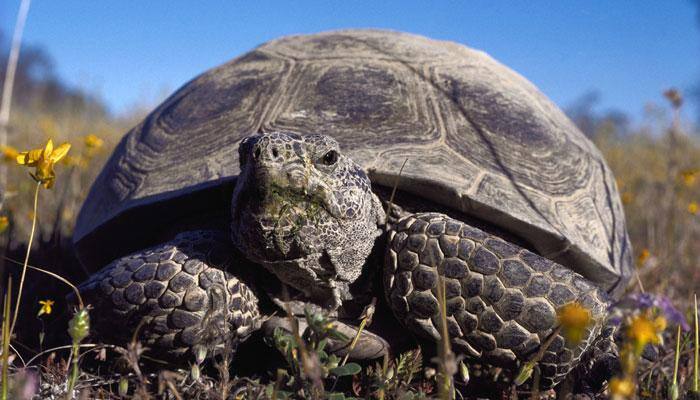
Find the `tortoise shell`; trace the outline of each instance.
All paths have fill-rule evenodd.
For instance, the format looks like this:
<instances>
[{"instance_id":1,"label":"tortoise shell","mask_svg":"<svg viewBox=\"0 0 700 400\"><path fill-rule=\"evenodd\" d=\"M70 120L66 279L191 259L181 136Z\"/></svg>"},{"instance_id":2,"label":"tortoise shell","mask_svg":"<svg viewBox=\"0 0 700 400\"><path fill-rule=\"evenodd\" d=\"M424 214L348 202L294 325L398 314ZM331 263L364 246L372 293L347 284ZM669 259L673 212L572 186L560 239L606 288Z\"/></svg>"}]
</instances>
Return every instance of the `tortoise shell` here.
<instances>
[{"instance_id":1,"label":"tortoise shell","mask_svg":"<svg viewBox=\"0 0 700 400\"><path fill-rule=\"evenodd\" d=\"M437 41L410 34L372 30L349 30L280 38L267 43L192 80L174 93L123 138L93 185L79 215L74 236L80 260L94 270L115 257L142 247L157 236L155 232L186 216L207 219L215 210L228 211L229 193L239 171L237 147L242 138L252 133L278 130L333 135L345 151L366 169L374 184L392 187L405 160L398 189L478 218L527 240L537 252L570 267L616 295L623 289L631 273L631 255L623 211L613 175L598 150L557 107L524 78L483 53L452 42Z\"/></svg>"}]
</instances>

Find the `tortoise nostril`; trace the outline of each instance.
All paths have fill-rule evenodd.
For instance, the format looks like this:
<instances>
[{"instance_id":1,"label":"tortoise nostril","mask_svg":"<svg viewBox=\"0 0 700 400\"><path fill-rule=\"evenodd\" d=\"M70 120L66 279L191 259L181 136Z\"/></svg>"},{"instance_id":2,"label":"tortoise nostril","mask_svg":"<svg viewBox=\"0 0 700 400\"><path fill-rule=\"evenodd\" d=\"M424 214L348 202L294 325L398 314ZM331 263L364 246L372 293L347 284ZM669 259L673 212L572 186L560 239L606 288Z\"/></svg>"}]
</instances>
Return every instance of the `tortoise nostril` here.
<instances>
[{"instance_id":1,"label":"tortoise nostril","mask_svg":"<svg viewBox=\"0 0 700 400\"><path fill-rule=\"evenodd\" d=\"M279 155L279 153L276 147L273 147L272 150L272 154L274 158L277 158Z\"/></svg>"}]
</instances>

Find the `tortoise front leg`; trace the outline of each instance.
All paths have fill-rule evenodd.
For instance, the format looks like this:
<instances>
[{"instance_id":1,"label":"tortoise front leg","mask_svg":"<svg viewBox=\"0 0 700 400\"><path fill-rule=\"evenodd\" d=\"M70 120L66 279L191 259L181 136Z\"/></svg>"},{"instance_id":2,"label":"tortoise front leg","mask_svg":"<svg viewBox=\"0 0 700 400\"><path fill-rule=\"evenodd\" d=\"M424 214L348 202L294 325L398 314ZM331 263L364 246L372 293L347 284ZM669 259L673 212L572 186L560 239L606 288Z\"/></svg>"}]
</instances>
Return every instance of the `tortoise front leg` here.
<instances>
[{"instance_id":1,"label":"tortoise front leg","mask_svg":"<svg viewBox=\"0 0 700 400\"><path fill-rule=\"evenodd\" d=\"M607 303L606 294L577 273L520 247L442 214L422 213L405 217L390 231L385 270L385 291L390 305L397 317L413 332L425 338L439 339L440 316L437 298L438 274L444 278L446 293L447 323L452 345L455 350L479 362L502 367L514 374L525 361L530 361L551 335L556 335L551 341L539 364L541 372L541 387L551 387L567 375L599 333L606 317ZM557 309L575 300L589 309L595 322L586 330L583 341L577 344L569 343L557 331Z\"/></svg>"},{"instance_id":2,"label":"tortoise front leg","mask_svg":"<svg viewBox=\"0 0 700 400\"><path fill-rule=\"evenodd\" d=\"M193 231L180 234L170 241L113 261L79 287L80 292L95 309L91 312L92 326L100 339L122 343L130 339L134 332L139 329L138 339L159 356L169 359L177 359L202 346L211 354L220 352L226 343L234 344L245 339L253 331L260 327L261 321L255 294L240 276L241 266L249 263L233 249L226 233L214 231Z\"/></svg>"}]
</instances>

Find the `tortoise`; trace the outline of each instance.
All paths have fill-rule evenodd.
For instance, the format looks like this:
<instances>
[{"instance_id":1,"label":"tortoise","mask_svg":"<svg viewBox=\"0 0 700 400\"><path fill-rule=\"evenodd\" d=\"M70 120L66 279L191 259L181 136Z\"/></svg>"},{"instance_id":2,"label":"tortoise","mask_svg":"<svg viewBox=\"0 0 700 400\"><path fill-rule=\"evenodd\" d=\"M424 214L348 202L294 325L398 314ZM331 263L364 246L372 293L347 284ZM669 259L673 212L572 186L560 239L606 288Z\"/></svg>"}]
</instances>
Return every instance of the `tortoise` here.
<instances>
[{"instance_id":1,"label":"tortoise","mask_svg":"<svg viewBox=\"0 0 700 400\"><path fill-rule=\"evenodd\" d=\"M512 374L546 345L540 364L542 387L551 387L563 379L590 349L605 327L608 304L621 295L631 277L631 250L615 179L598 150L557 107L524 78L483 53L458 44L405 33L375 30L348 30L279 38L194 78L167 99L122 139L93 185L77 219L74 242L81 263L94 274L80 287L96 308L93 326L104 339L127 335L141 322L140 338L151 348L173 357L242 340L268 322L269 309L287 304L310 305L351 327L361 311L375 296L394 313L386 317L389 333L367 336L366 347L386 352L386 335L405 336L403 326L423 341L440 339L439 287L444 287L447 327L454 350L472 362L498 366ZM579 344L567 341L557 327L557 311L575 301L590 310L594 321ZM371 357L360 349L357 357Z\"/></svg>"}]
</instances>

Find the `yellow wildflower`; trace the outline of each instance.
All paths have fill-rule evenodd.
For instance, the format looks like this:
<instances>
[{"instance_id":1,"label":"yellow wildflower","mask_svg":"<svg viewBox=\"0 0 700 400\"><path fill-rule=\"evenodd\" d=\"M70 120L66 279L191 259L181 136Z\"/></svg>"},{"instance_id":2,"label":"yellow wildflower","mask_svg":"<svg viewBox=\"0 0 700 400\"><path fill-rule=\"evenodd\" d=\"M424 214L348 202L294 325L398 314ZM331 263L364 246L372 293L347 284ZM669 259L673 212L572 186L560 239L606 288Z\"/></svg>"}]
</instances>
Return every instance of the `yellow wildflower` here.
<instances>
[{"instance_id":1,"label":"yellow wildflower","mask_svg":"<svg viewBox=\"0 0 700 400\"><path fill-rule=\"evenodd\" d=\"M696 201L692 201L688 204L687 208L688 212L694 215L696 215L698 212L699 206L697 202Z\"/></svg>"},{"instance_id":2,"label":"yellow wildflower","mask_svg":"<svg viewBox=\"0 0 700 400\"><path fill-rule=\"evenodd\" d=\"M572 302L560 308L557 314L558 319L562 329L563 334L567 340L573 343L579 343L583 338L586 332L586 328L592 323L592 318L590 310L589 310L577 302Z\"/></svg>"},{"instance_id":3,"label":"yellow wildflower","mask_svg":"<svg viewBox=\"0 0 700 400\"><path fill-rule=\"evenodd\" d=\"M79 156L73 156L67 155L66 157L62 159L61 163L67 166L72 167L84 168L87 167L88 163L83 157Z\"/></svg>"},{"instance_id":4,"label":"yellow wildflower","mask_svg":"<svg viewBox=\"0 0 700 400\"><path fill-rule=\"evenodd\" d=\"M9 220L7 216L0 216L0 233L3 233L9 226Z\"/></svg>"},{"instance_id":5,"label":"yellow wildflower","mask_svg":"<svg viewBox=\"0 0 700 400\"><path fill-rule=\"evenodd\" d=\"M659 316L655 318L654 322L654 326L656 329L659 335L659 340L662 340L661 336L660 336L662 332L666 330L668 324L666 318L662 316Z\"/></svg>"},{"instance_id":6,"label":"yellow wildflower","mask_svg":"<svg viewBox=\"0 0 700 400\"><path fill-rule=\"evenodd\" d=\"M46 314L51 314L52 310L52 306L56 303L52 300L49 299L45 300L38 301L41 306L37 316L40 316Z\"/></svg>"},{"instance_id":7,"label":"yellow wildflower","mask_svg":"<svg viewBox=\"0 0 700 400\"><path fill-rule=\"evenodd\" d=\"M84 143L86 147L93 149L98 149L102 147L104 143L102 139L97 136L93 134L90 134L84 137Z\"/></svg>"},{"instance_id":8,"label":"yellow wildflower","mask_svg":"<svg viewBox=\"0 0 700 400\"><path fill-rule=\"evenodd\" d=\"M648 260L651 255L651 254L648 248L644 248L639 255L637 261L638 261L638 265L641 266Z\"/></svg>"},{"instance_id":9,"label":"yellow wildflower","mask_svg":"<svg viewBox=\"0 0 700 400\"><path fill-rule=\"evenodd\" d=\"M0 146L0 150L2 153L3 160L7 162L11 162L15 160L19 153L17 149L11 146Z\"/></svg>"},{"instance_id":10,"label":"yellow wildflower","mask_svg":"<svg viewBox=\"0 0 700 400\"><path fill-rule=\"evenodd\" d=\"M610 393L613 399L621 399L630 398L634 394L635 388L635 384L631 379L615 377L610 380L609 387Z\"/></svg>"},{"instance_id":11,"label":"yellow wildflower","mask_svg":"<svg viewBox=\"0 0 700 400\"><path fill-rule=\"evenodd\" d=\"M623 204L627 205L632 203L634 200L634 195L630 192L627 191L622 193L622 200Z\"/></svg>"},{"instance_id":12,"label":"yellow wildflower","mask_svg":"<svg viewBox=\"0 0 700 400\"><path fill-rule=\"evenodd\" d=\"M663 316L659 316L653 320L644 315L639 315L632 318L632 319L627 330L627 337L633 341L638 352L642 352L641 351L647 343L660 344L662 339L661 334L665 329L667 324L665 319Z\"/></svg>"},{"instance_id":13,"label":"yellow wildflower","mask_svg":"<svg viewBox=\"0 0 700 400\"><path fill-rule=\"evenodd\" d=\"M698 174L700 170L696 169L689 169L681 172L681 176L682 180L685 185L685 186L690 187L696 182Z\"/></svg>"},{"instance_id":14,"label":"yellow wildflower","mask_svg":"<svg viewBox=\"0 0 700 400\"><path fill-rule=\"evenodd\" d=\"M31 174L36 181L42 183L46 189L50 189L53 185L55 179L54 164L64 158L70 149L71 145L67 143L62 144L54 149L52 140L50 138L43 149L36 149L19 153L16 159L19 164L35 168L35 173Z\"/></svg>"}]
</instances>

